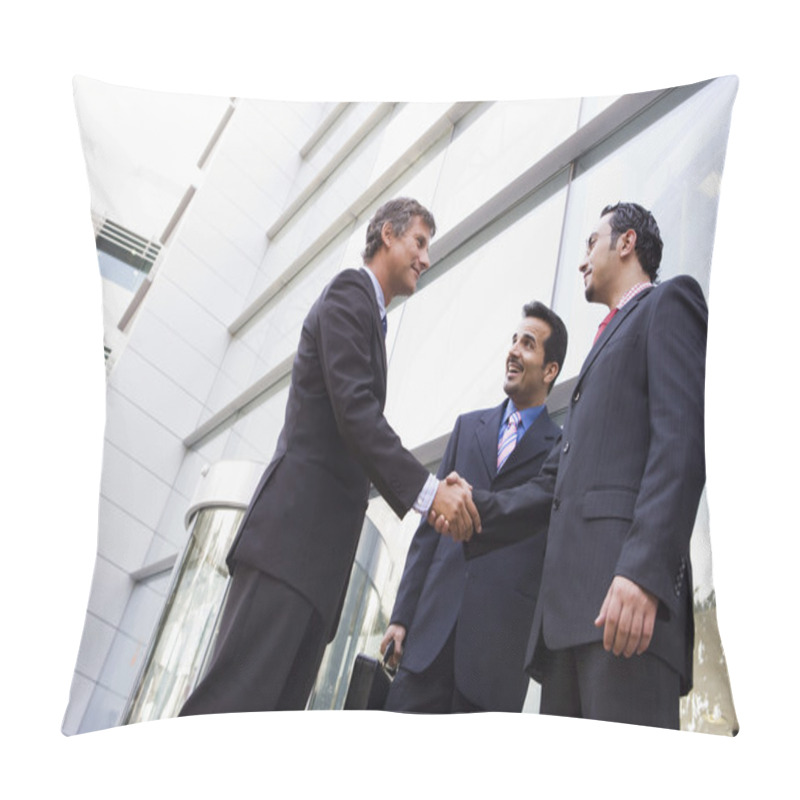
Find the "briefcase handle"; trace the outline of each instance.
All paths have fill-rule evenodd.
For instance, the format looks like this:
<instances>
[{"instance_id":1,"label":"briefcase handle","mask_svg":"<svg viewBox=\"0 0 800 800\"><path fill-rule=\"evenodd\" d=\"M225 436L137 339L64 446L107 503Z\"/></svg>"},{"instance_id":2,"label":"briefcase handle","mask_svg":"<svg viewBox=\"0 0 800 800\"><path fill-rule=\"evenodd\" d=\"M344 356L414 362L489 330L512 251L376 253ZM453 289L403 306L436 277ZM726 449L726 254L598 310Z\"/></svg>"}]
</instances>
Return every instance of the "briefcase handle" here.
<instances>
[{"instance_id":1,"label":"briefcase handle","mask_svg":"<svg viewBox=\"0 0 800 800\"><path fill-rule=\"evenodd\" d=\"M381 663L383 669L392 677L396 674L397 668L389 665L388 662L394 652L395 646L394 638L389 643L383 656Z\"/></svg>"}]
</instances>

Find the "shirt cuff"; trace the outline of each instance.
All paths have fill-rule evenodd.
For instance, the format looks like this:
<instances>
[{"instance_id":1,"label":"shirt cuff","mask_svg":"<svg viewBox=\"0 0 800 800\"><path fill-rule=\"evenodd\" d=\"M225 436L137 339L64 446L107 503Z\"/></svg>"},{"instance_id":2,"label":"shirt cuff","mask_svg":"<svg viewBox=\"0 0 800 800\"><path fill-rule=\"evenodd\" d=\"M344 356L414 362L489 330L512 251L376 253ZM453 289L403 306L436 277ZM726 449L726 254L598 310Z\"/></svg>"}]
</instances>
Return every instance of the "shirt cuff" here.
<instances>
[{"instance_id":1,"label":"shirt cuff","mask_svg":"<svg viewBox=\"0 0 800 800\"><path fill-rule=\"evenodd\" d=\"M413 506L413 508L423 516L427 516L429 510L432 505L439 483L438 479L433 475L429 475L418 497Z\"/></svg>"}]
</instances>

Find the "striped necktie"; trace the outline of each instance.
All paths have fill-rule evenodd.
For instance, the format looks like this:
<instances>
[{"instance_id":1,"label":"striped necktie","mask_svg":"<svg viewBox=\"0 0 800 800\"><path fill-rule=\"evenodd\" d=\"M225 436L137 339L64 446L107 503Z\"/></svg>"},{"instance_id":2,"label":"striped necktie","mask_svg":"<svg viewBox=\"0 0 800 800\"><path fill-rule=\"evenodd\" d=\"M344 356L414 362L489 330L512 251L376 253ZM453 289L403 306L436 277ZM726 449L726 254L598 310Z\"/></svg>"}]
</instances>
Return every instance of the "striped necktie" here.
<instances>
[{"instance_id":1,"label":"striped necktie","mask_svg":"<svg viewBox=\"0 0 800 800\"><path fill-rule=\"evenodd\" d=\"M517 443L518 427L522 417L518 411L514 411L509 417L505 428L499 442L498 446L497 469L499 470L508 457L514 449Z\"/></svg>"}]
</instances>

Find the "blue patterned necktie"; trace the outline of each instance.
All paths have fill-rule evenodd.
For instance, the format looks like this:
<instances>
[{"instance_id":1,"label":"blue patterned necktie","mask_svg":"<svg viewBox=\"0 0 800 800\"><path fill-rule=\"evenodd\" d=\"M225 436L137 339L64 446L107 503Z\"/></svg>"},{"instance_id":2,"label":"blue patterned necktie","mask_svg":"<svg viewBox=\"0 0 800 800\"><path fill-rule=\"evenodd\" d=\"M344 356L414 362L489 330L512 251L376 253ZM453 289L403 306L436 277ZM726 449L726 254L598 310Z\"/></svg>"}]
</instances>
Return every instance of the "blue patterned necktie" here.
<instances>
[{"instance_id":1,"label":"blue patterned necktie","mask_svg":"<svg viewBox=\"0 0 800 800\"><path fill-rule=\"evenodd\" d=\"M522 417L518 411L514 411L508 418L507 423L500 440L498 446L497 469L499 470L508 457L514 449L517 443L518 427Z\"/></svg>"},{"instance_id":2,"label":"blue patterned necktie","mask_svg":"<svg viewBox=\"0 0 800 800\"><path fill-rule=\"evenodd\" d=\"M383 331L384 338L386 337L387 331L387 318L388 317L384 316L381 319L381 323Z\"/></svg>"}]
</instances>

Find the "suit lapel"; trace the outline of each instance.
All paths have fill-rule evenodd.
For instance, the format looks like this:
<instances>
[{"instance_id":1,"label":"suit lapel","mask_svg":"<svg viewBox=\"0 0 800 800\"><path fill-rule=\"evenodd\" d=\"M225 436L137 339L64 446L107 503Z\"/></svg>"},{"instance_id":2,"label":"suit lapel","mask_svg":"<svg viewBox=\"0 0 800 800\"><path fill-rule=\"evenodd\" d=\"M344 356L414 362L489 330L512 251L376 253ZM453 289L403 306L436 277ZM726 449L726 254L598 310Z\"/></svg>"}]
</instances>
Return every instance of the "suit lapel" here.
<instances>
[{"instance_id":1,"label":"suit lapel","mask_svg":"<svg viewBox=\"0 0 800 800\"><path fill-rule=\"evenodd\" d=\"M370 298L373 312L373 323L374 333L379 339L379 349L383 374L383 380L385 385L388 374L387 357L385 339L381 322L380 311L375 293L375 289L369 276L365 273L366 267L358 270L358 272L368 289L368 294Z\"/></svg>"},{"instance_id":2,"label":"suit lapel","mask_svg":"<svg viewBox=\"0 0 800 800\"><path fill-rule=\"evenodd\" d=\"M517 469L524 466L529 462L541 454L543 450L549 451L554 445L556 436L549 431L549 416L545 407L539 414L530 428L526 430L522 438L517 444L500 471L498 477L503 478L508 474Z\"/></svg>"},{"instance_id":3,"label":"suit lapel","mask_svg":"<svg viewBox=\"0 0 800 800\"><path fill-rule=\"evenodd\" d=\"M475 432L478 447L484 467L489 478L493 483L497 477L503 478L510 473L523 466L541 454L542 450L550 450L555 442L555 436L549 430L549 417L546 408L542 410L530 428L526 431L506 461L498 474L497 467L497 448L500 425L506 408L507 400L498 406L483 413L478 422Z\"/></svg>"},{"instance_id":4,"label":"suit lapel","mask_svg":"<svg viewBox=\"0 0 800 800\"><path fill-rule=\"evenodd\" d=\"M584 376L596 359L598 355L624 324L627 319L636 309L641 301L650 294L652 288L642 291L633 298L619 311L613 317L600 337L594 344L587 356L581 369L578 380L578 385L582 381Z\"/></svg>"},{"instance_id":5,"label":"suit lapel","mask_svg":"<svg viewBox=\"0 0 800 800\"><path fill-rule=\"evenodd\" d=\"M482 414L476 427L475 433L481 458L487 473L489 481L493 481L497 473L497 449L499 429L507 400L496 407L489 409Z\"/></svg>"}]
</instances>

